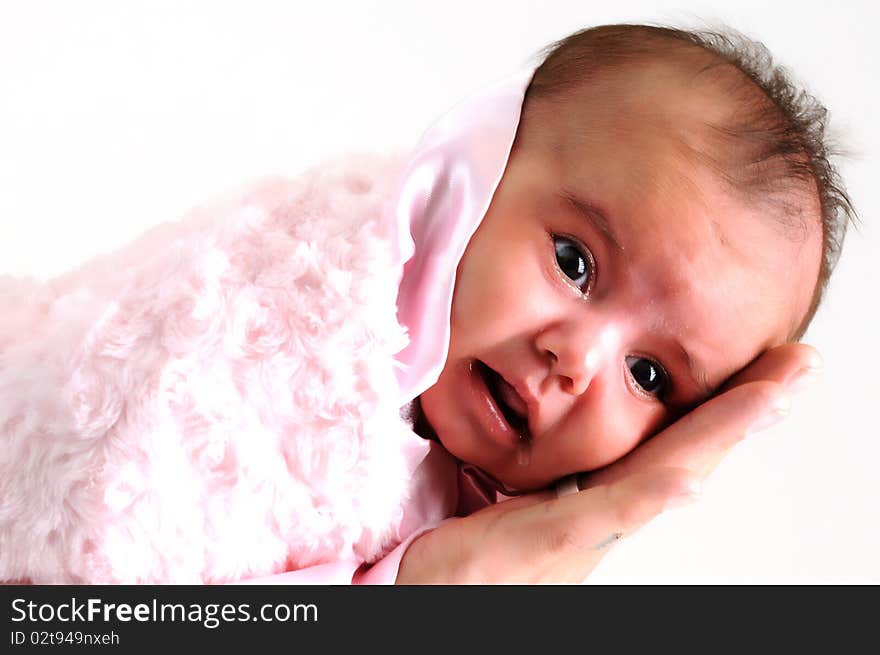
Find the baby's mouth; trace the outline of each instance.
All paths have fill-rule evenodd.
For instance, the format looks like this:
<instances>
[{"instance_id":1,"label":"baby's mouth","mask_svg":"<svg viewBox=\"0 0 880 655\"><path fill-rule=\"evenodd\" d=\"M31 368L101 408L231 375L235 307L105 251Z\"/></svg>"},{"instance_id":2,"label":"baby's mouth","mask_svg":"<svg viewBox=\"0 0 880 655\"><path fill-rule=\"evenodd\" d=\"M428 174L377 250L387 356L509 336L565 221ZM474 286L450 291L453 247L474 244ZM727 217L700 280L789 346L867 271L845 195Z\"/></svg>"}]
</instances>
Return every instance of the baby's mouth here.
<instances>
[{"instance_id":1,"label":"baby's mouth","mask_svg":"<svg viewBox=\"0 0 880 655\"><path fill-rule=\"evenodd\" d=\"M516 390L498 373L479 360L476 360L476 366L492 397L511 429L520 435L521 439L527 442L531 442L531 435L528 422L528 406Z\"/></svg>"}]
</instances>

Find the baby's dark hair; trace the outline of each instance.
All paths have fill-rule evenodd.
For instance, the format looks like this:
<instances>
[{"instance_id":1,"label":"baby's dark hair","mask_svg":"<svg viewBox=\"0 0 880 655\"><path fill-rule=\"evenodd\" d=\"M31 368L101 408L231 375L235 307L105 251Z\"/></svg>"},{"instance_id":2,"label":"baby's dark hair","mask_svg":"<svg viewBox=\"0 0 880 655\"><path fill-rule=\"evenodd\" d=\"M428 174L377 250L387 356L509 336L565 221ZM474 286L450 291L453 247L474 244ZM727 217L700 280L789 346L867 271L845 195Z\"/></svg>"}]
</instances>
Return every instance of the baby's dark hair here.
<instances>
[{"instance_id":1,"label":"baby's dark hair","mask_svg":"<svg viewBox=\"0 0 880 655\"><path fill-rule=\"evenodd\" d=\"M726 159L735 158L735 165L722 165L725 180L752 199L774 198L776 206L782 208L783 220L798 220L805 229L802 204L790 202L791 190L814 187L821 210L823 244L820 270L810 306L802 322L792 331L791 340L800 340L816 312L839 256L848 224L857 220L857 214L831 159L838 154L825 135L829 112L815 97L795 85L787 70L775 64L769 50L762 44L730 29L692 31L659 26L618 24L584 29L551 44L542 50L543 62L535 71L523 104L524 118L534 102L567 98L602 74L656 58L699 54L700 73L710 72L738 104L727 124L706 126Z\"/></svg>"}]
</instances>

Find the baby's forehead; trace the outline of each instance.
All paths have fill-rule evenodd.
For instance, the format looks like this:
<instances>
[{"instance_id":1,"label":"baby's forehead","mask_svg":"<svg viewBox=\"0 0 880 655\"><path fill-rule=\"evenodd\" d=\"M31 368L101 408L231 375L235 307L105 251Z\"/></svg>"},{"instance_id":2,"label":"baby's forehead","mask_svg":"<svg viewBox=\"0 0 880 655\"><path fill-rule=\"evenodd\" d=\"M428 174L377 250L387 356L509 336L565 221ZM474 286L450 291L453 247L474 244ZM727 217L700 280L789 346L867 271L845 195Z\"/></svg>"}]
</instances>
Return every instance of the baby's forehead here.
<instances>
[{"instance_id":1,"label":"baby's forehead","mask_svg":"<svg viewBox=\"0 0 880 655\"><path fill-rule=\"evenodd\" d=\"M692 63L672 60L647 61L643 64L609 68L591 77L560 99L565 111L545 112L541 118L552 127L554 123L566 130L589 134L597 129L614 132L624 136L632 132L634 127L651 128L658 137L680 137L686 134L704 138L712 127L726 125L737 114L742 114L749 100L745 92L731 93L732 83L724 83L714 70L711 75L705 67L697 67Z\"/></svg>"},{"instance_id":2,"label":"baby's forehead","mask_svg":"<svg viewBox=\"0 0 880 655\"><path fill-rule=\"evenodd\" d=\"M675 55L604 68L562 96L524 110L525 140L534 139L572 163L588 159L604 146L622 176L631 178L635 192L648 182L667 187L677 181L694 186L696 178L718 182L727 194L754 207L760 206L793 235L803 237L809 223L822 221L815 184L792 172L791 161L771 151L776 145L767 142L768 113L776 110L768 96L738 69L706 53Z\"/></svg>"},{"instance_id":3,"label":"baby's forehead","mask_svg":"<svg viewBox=\"0 0 880 655\"><path fill-rule=\"evenodd\" d=\"M667 196L675 189L685 188L697 196L717 190L717 184L706 185L707 181L718 182L723 176L721 154L712 142L712 129L705 121L706 117L720 119L720 110L709 98L686 91L681 93L672 85L658 85L656 77L631 82L621 81L621 89L615 90L604 85L573 99L569 111L541 113L529 127L540 150L551 154L560 175L571 185L608 187L623 184L628 192L641 197L662 189Z\"/></svg>"},{"instance_id":4,"label":"baby's forehead","mask_svg":"<svg viewBox=\"0 0 880 655\"><path fill-rule=\"evenodd\" d=\"M764 92L740 69L715 54L694 46L684 47L677 45L665 49L657 48L652 53L619 61L596 63L580 78L564 85L552 94L536 93L537 101L527 93L523 110L524 132L537 136L550 134L561 140L598 133L628 136L634 126L652 127L656 137L686 139L691 147L710 147L714 138L753 114L756 107L771 101Z\"/></svg>"}]
</instances>

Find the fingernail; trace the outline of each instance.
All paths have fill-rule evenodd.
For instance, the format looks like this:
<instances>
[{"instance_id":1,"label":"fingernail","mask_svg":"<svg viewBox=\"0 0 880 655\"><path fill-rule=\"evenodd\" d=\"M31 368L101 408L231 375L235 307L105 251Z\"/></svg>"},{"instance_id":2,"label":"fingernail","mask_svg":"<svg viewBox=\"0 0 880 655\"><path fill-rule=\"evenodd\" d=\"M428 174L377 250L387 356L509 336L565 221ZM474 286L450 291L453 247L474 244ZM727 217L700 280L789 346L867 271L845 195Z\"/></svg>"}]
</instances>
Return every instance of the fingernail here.
<instances>
[{"instance_id":1,"label":"fingernail","mask_svg":"<svg viewBox=\"0 0 880 655\"><path fill-rule=\"evenodd\" d=\"M702 483L695 478L688 481L687 485L679 493L668 498L664 505L664 511L690 505L697 501L700 498L702 490Z\"/></svg>"},{"instance_id":2,"label":"fingernail","mask_svg":"<svg viewBox=\"0 0 880 655\"><path fill-rule=\"evenodd\" d=\"M774 401L769 411L756 421L747 431L747 435L751 435L761 431L765 430L779 422L789 414L791 406L791 402L788 394L780 394Z\"/></svg>"},{"instance_id":3,"label":"fingernail","mask_svg":"<svg viewBox=\"0 0 880 655\"><path fill-rule=\"evenodd\" d=\"M820 359L816 365L812 364L800 370L795 374L791 378L787 383L786 387L789 392L794 393L798 393L813 385L820 376L823 369Z\"/></svg>"}]
</instances>

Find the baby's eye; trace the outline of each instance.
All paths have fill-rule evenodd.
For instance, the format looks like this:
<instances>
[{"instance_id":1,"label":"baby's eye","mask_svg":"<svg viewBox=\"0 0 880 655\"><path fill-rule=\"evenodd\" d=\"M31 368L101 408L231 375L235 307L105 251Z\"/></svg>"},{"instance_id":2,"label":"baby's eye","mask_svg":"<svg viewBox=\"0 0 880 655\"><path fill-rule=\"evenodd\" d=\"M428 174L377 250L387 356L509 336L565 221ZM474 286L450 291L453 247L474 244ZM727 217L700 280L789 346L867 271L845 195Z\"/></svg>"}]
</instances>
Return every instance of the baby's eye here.
<instances>
[{"instance_id":1,"label":"baby's eye","mask_svg":"<svg viewBox=\"0 0 880 655\"><path fill-rule=\"evenodd\" d=\"M588 249L573 239L562 236L554 236L555 255L557 263L561 271L586 295L589 291L594 280L595 263L592 255Z\"/></svg>"},{"instance_id":2,"label":"baby's eye","mask_svg":"<svg viewBox=\"0 0 880 655\"><path fill-rule=\"evenodd\" d=\"M624 359L633 379L644 392L655 397L662 398L669 386L669 381L668 376L664 369L657 363L644 357L634 356L628 356Z\"/></svg>"}]
</instances>

